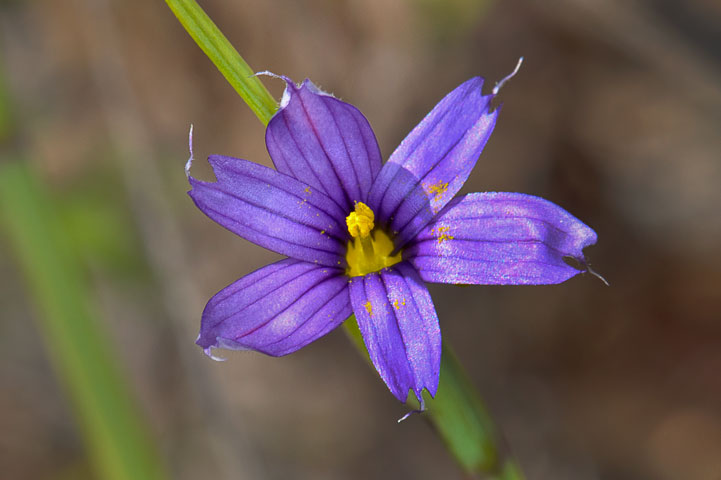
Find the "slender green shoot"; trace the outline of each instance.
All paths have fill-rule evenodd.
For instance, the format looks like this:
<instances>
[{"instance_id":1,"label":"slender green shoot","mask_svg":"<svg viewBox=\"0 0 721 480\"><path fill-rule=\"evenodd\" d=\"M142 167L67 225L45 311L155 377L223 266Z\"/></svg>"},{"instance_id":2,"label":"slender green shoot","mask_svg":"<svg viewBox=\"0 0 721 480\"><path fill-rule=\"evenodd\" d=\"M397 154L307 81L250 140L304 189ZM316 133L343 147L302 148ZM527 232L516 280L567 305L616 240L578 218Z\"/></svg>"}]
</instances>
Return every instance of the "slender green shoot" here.
<instances>
[{"instance_id":1,"label":"slender green shoot","mask_svg":"<svg viewBox=\"0 0 721 480\"><path fill-rule=\"evenodd\" d=\"M214 23L202 9L195 0L166 0L166 2L185 29L246 103L264 125L268 124L269 120L278 108L278 104L249 66Z\"/></svg>"}]
</instances>

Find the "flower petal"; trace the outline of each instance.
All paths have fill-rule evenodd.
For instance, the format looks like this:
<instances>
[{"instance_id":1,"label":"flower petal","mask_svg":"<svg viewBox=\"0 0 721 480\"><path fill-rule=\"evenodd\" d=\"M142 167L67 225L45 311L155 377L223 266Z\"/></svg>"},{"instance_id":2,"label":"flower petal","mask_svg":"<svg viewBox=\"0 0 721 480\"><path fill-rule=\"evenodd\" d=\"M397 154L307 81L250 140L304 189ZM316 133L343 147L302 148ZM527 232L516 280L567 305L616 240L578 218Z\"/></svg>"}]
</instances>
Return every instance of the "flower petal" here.
<instances>
[{"instance_id":1,"label":"flower petal","mask_svg":"<svg viewBox=\"0 0 721 480\"><path fill-rule=\"evenodd\" d=\"M281 107L268 124L266 135L267 147L277 169L306 183L327 194L345 210L350 211L355 201L366 201L367 194L381 167L380 151L374 134L368 122L358 109L321 91L308 79L299 88L288 78L283 77L287 84Z\"/></svg>"},{"instance_id":2,"label":"flower petal","mask_svg":"<svg viewBox=\"0 0 721 480\"><path fill-rule=\"evenodd\" d=\"M421 391L425 388L434 396L438 385L441 351L441 338L438 320L430 295L415 269L405 261L393 266L365 276L353 277L350 284L350 296L356 318L371 360L381 377L394 395L402 402L406 401L410 389L422 403Z\"/></svg>"},{"instance_id":3,"label":"flower petal","mask_svg":"<svg viewBox=\"0 0 721 480\"><path fill-rule=\"evenodd\" d=\"M224 227L254 243L289 257L329 266L343 266L347 233L344 222L345 213L328 197L293 178L261 165L235 158L212 155L209 159L217 178L217 182L205 182L189 177L192 188L189 194L200 210Z\"/></svg>"},{"instance_id":4,"label":"flower petal","mask_svg":"<svg viewBox=\"0 0 721 480\"><path fill-rule=\"evenodd\" d=\"M295 351L327 333L339 325L352 313L348 292L348 282L342 270L320 266L292 259L286 259L261 268L228 286L215 295L206 305L202 317L200 334L196 343L209 353L212 347L242 350L250 349L274 356L286 355Z\"/></svg>"},{"instance_id":5,"label":"flower petal","mask_svg":"<svg viewBox=\"0 0 721 480\"><path fill-rule=\"evenodd\" d=\"M482 95L483 79L477 77L467 81L448 94L410 133L392 155L381 171L369 194L369 206L374 209L381 222L386 223L392 232L398 232L395 245L400 248L419 231L450 201L463 185L471 172L495 125L498 109L490 113L490 105L493 95Z\"/></svg>"},{"instance_id":6,"label":"flower petal","mask_svg":"<svg viewBox=\"0 0 721 480\"><path fill-rule=\"evenodd\" d=\"M552 284L562 282L581 272L564 262L564 257L572 257L584 266L583 248L596 242L596 233L587 226L560 207L542 198L516 193L473 193L453 200L437 217L420 232L409 247L403 253L403 257L411 261L425 281L441 283L498 284Z\"/></svg>"}]
</instances>

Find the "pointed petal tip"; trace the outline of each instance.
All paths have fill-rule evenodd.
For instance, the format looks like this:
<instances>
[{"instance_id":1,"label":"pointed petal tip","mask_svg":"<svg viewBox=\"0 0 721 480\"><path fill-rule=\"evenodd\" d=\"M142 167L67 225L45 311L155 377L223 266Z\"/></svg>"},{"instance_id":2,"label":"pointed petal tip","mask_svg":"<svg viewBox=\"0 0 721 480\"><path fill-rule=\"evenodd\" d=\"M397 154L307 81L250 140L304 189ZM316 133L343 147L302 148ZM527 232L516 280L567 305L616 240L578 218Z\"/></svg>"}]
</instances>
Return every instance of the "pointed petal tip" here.
<instances>
[{"instance_id":1,"label":"pointed petal tip","mask_svg":"<svg viewBox=\"0 0 721 480\"><path fill-rule=\"evenodd\" d=\"M203 348L204 354L213 360L219 362L223 362L227 360L226 358L217 356L213 354L212 349L216 347L210 346L209 347Z\"/></svg>"},{"instance_id":2,"label":"pointed petal tip","mask_svg":"<svg viewBox=\"0 0 721 480\"><path fill-rule=\"evenodd\" d=\"M570 278L578 274L587 273L597 278L608 287L610 287L610 283L599 273L593 269L581 251L580 256L564 256L563 258L566 264L575 270L575 272L567 278ZM596 243L595 233L589 228L590 232L593 234L592 241L587 241L582 245L581 249Z\"/></svg>"},{"instance_id":3,"label":"pointed petal tip","mask_svg":"<svg viewBox=\"0 0 721 480\"><path fill-rule=\"evenodd\" d=\"M438 381L436 383L431 385L427 385L423 387L429 394L431 398L435 398L439 384ZM421 388L420 393L416 393L417 396L420 400L422 403L422 390ZM440 364L438 369L439 371L440 369ZM438 378L439 375L435 376Z\"/></svg>"},{"instance_id":4,"label":"pointed petal tip","mask_svg":"<svg viewBox=\"0 0 721 480\"><path fill-rule=\"evenodd\" d=\"M308 78L297 84L290 78L286 76L277 75L273 74L274 77L284 80L286 83L286 87L283 93L278 111L286 108L290 102L294 94L304 89L305 89L314 94L324 96L335 98L332 94L324 91ZM273 115L276 116L277 112Z\"/></svg>"},{"instance_id":5,"label":"pointed petal tip","mask_svg":"<svg viewBox=\"0 0 721 480\"><path fill-rule=\"evenodd\" d=\"M485 82L485 78L480 76L474 76L462 83L459 87L464 87L471 88L482 89L483 86Z\"/></svg>"},{"instance_id":6,"label":"pointed petal tip","mask_svg":"<svg viewBox=\"0 0 721 480\"><path fill-rule=\"evenodd\" d=\"M280 75L270 71L266 70L265 71L257 72L252 76L266 76L277 79L283 80L286 84L281 100L278 111L284 108L288 105L291 96L290 89L296 89L297 87L294 81L289 77L284 75ZM277 115L277 110L276 112L273 116Z\"/></svg>"},{"instance_id":7,"label":"pointed petal tip","mask_svg":"<svg viewBox=\"0 0 721 480\"><path fill-rule=\"evenodd\" d=\"M318 95L326 96L336 98L332 94L323 90L314 83L307 77L301 84L300 88L307 88L311 92Z\"/></svg>"},{"instance_id":8,"label":"pointed petal tip","mask_svg":"<svg viewBox=\"0 0 721 480\"><path fill-rule=\"evenodd\" d=\"M315 94L320 95L333 97L333 95L321 89L308 78L306 78L303 82L296 84L290 77L283 75L279 75L269 71L255 73L256 76L261 75L267 76L278 79L283 80L286 84L279 106L278 111L273 115L276 116L279 110L280 111L288 106L294 93L300 90L305 89Z\"/></svg>"},{"instance_id":9,"label":"pointed petal tip","mask_svg":"<svg viewBox=\"0 0 721 480\"><path fill-rule=\"evenodd\" d=\"M426 410L425 402L422 395L422 388L421 390L413 392L419 401L420 407L417 409L412 410L408 412L396 421L399 424L415 414L423 414Z\"/></svg>"},{"instance_id":10,"label":"pointed petal tip","mask_svg":"<svg viewBox=\"0 0 721 480\"><path fill-rule=\"evenodd\" d=\"M203 335L202 328L201 329L201 333L199 333L198 338L195 343L202 348L205 355L215 361L221 362L225 362L227 358L214 354L214 350L221 349L231 351L246 351L253 350L235 341L218 336L215 336L207 339L208 335Z\"/></svg>"},{"instance_id":11,"label":"pointed petal tip","mask_svg":"<svg viewBox=\"0 0 721 480\"><path fill-rule=\"evenodd\" d=\"M277 117L279 112L286 108L291 101L292 91L296 89L295 83L288 77L282 77L286 84L279 106L278 110L276 112L272 117Z\"/></svg>"}]
</instances>

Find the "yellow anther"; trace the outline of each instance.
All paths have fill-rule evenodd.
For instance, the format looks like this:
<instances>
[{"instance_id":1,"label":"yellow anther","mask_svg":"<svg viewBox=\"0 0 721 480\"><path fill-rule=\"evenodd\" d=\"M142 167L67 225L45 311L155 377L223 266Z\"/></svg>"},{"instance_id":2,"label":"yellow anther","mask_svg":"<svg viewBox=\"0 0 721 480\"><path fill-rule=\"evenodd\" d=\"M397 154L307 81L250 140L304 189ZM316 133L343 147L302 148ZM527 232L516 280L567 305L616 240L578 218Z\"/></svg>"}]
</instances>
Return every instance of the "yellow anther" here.
<instances>
[{"instance_id":1,"label":"yellow anther","mask_svg":"<svg viewBox=\"0 0 721 480\"><path fill-rule=\"evenodd\" d=\"M374 227L374 213L367 205L361 202L355 202L355 210L346 217L346 222L350 235L355 238L367 238Z\"/></svg>"}]
</instances>

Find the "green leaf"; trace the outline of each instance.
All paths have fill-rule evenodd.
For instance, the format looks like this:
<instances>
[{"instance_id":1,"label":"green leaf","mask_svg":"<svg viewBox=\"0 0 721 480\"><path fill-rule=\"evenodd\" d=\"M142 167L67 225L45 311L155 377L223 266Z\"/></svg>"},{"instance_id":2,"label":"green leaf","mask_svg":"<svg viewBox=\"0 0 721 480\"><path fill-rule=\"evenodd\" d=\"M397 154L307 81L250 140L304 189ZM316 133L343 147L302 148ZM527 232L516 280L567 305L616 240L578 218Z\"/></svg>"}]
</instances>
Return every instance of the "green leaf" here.
<instances>
[{"instance_id":1,"label":"green leaf","mask_svg":"<svg viewBox=\"0 0 721 480\"><path fill-rule=\"evenodd\" d=\"M264 125L268 125L269 120L278 108L278 104L252 70L195 0L165 0L168 5L186 30L256 115Z\"/></svg>"},{"instance_id":2,"label":"green leaf","mask_svg":"<svg viewBox=\"0 0 721 480\"><path fill-rule=\"evenodd\" d=\"M62 224L43 186L23 162L0 157L0 223L8 237L10 249L28 284L29 296L37 308L37 329L44 341L55 368L69 397L90 457L98 478L113 480L150 480L167 478L164 468L127 383L119 368L110 343L91 304L91 294Z\"/></svg>"}]
</instances>

